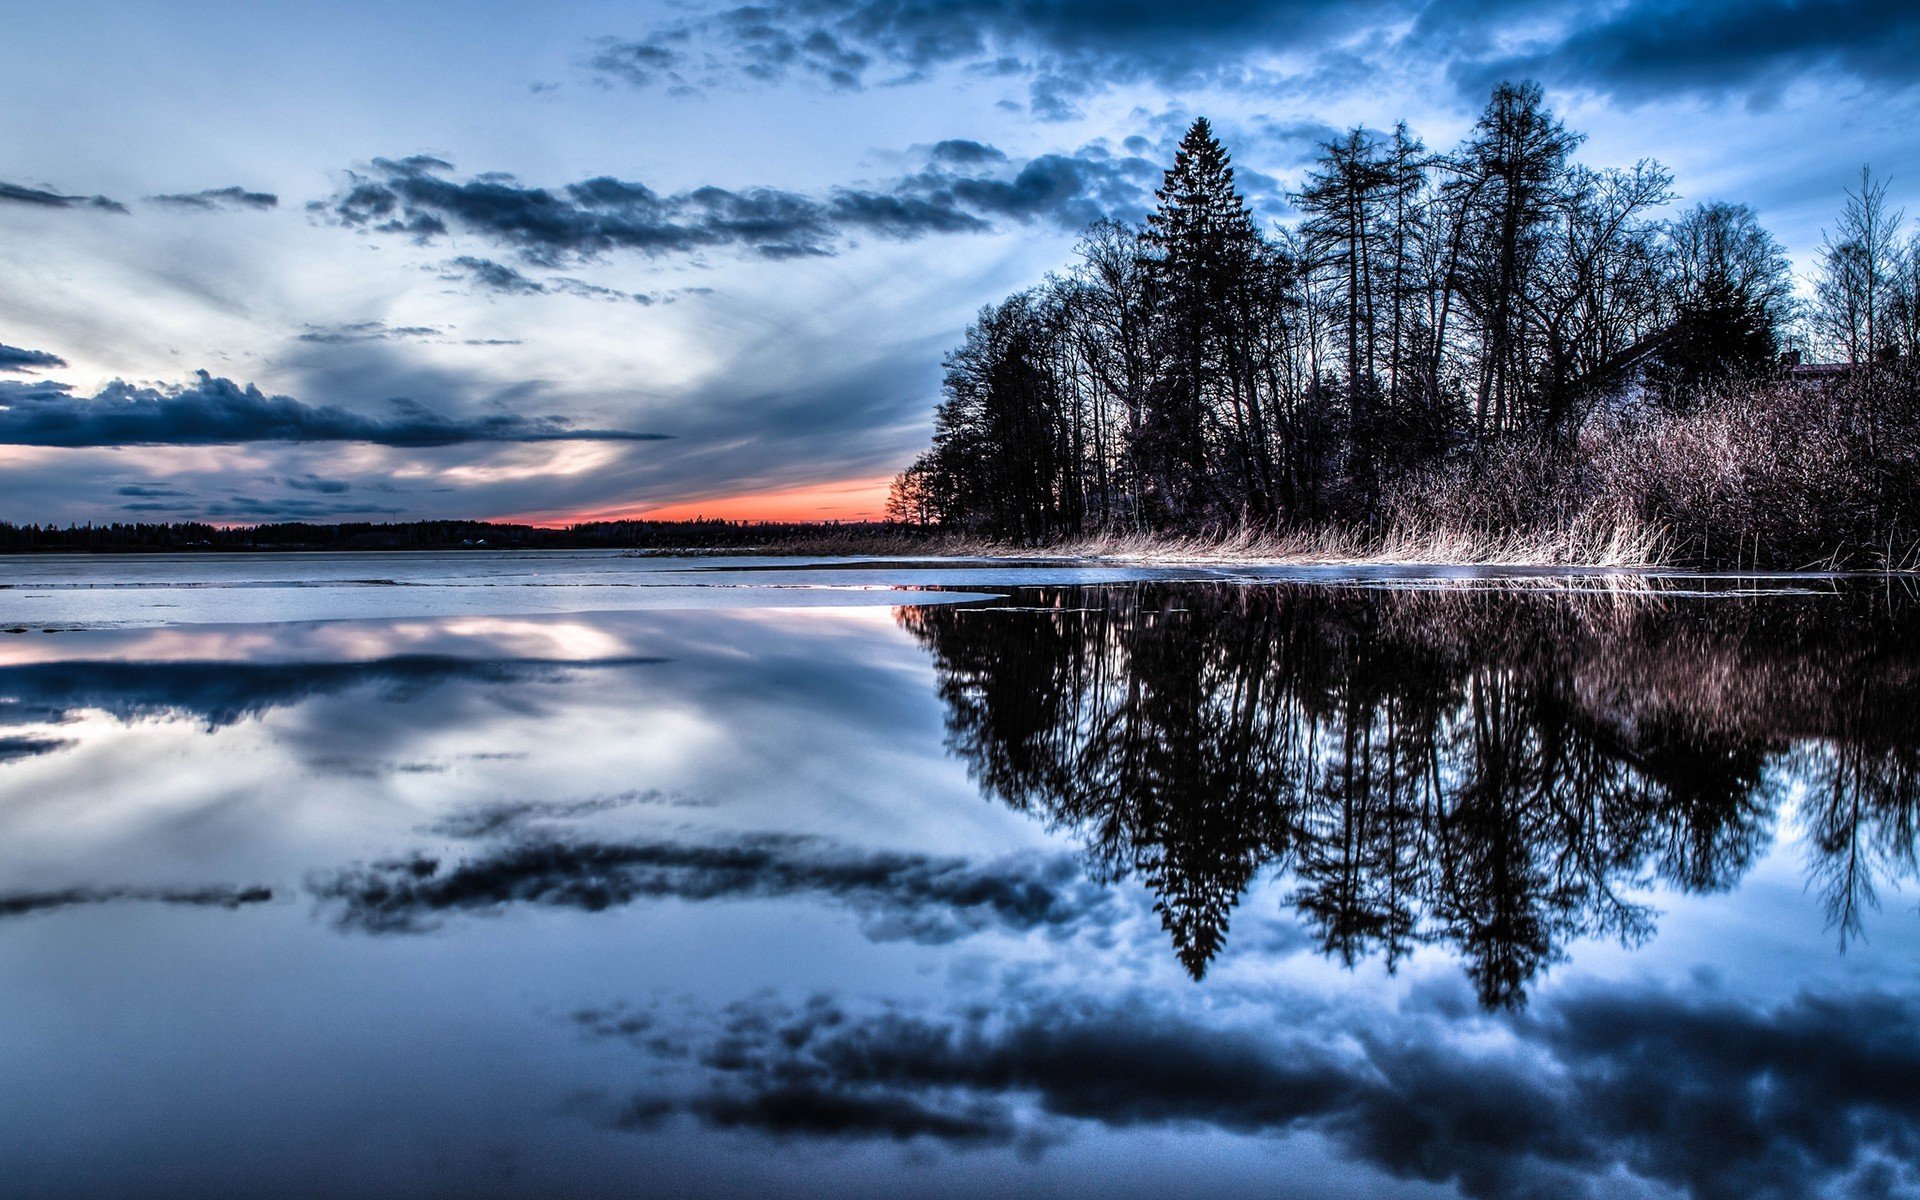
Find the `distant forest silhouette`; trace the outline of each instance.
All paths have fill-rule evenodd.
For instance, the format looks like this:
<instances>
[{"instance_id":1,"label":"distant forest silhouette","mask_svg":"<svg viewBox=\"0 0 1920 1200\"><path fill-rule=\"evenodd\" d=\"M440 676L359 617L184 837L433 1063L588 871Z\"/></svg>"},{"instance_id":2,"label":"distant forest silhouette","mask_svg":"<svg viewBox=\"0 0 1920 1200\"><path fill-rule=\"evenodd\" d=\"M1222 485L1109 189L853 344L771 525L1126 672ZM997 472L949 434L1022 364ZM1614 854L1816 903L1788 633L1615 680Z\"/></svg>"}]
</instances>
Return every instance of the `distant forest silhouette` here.
<instances>
[{"instance_id":1,"label":"distant forest silhouette","mask_svg":"<svg viewBox=\"0 0 1920 1200\"><path fill-rule=\"evenodd\" d=\"M1881 884L1916 878L1920 834L1920 713L1910 701L1920 673L1920 604L1881 592L1701 599L1596 594L1136 583L1100 587L1020 589L1012 606L938 605L897 609L897 620L934 654L951 748L987 794L1075 833L1107 874L1145 883L1181 963L1198 979L1227 945L1230 917L1257 875L1282 873L1294 907L1325 951L1349 963L1377 954L1390 968L1421 944L1453 947L1489 1007L1522 1003L1528 983L1582 936L1647 937L1656 916L1636 891L1714 892L1734 886L1772 840L1781 803L1796 783L1810 883L1842 940L1856 933Z\"/></svg>"},{"instance_id":2,"label":"distant forest silhouette","mask_svg":"<svg viewBox=\"0 0 1920 1200\"><path fill-rule=\"evenodd\" d=\"M1226 530L1332 527L1371 537L1414 528L1488 539L1521 531L1628 531L1672 561L1800 566L1813 561L1898 562L1920 542L1920 237L1906 239L1884 183L1863 170L1824 246L1810 303L1796 297L1786 255L1748 207L1711 199L1670 217L1673 177L1655 161L1599 170L1574 161L1582 136L1563 127L1534 83L1501 84L1462 144L1436 154L1402 124L1385 134L1357 127L1325 144L1292 202L1299 219L1263 230L1236 189L1228 152L1202 118L1185 135L1143 228L1106 221L1089 228L1068 271L985 309L949 357L932 446L896 479L889 510L900 519L1036 544L1096 532L1219 533Z\"/></svg>"},{"instance_id":3,"label":"distant forest silhouette","mask_svg":"<svg viewBox=\"0 0 1920 1200\"><path fill-rule=\"evenodd\" d=\"M813 548L881 554L922 543L927 531L885 522L759 522L709 519L669 521L632 520L585 523L556 528L501 522L435 520L386 523L281 523L246 526L218 526L200 522L79 524L66 526L0 523L0 553L77 551L116 552L505 549L726 549L813 552Z\"/></svg>"}]
</instances>

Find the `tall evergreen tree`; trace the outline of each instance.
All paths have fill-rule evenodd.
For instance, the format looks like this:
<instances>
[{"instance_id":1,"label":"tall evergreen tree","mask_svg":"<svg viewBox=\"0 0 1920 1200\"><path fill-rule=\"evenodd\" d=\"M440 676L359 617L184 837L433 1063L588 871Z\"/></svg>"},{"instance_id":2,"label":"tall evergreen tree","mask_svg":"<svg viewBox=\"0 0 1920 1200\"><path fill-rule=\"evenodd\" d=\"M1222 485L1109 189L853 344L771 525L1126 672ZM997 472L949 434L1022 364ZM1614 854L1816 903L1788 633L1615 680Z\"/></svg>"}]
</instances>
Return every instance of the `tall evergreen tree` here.
<instances>
[{"instance_id":1,"label":"tall evergreen tree","mask_svg":"<svg viewBox=\"0 0 1920 1200\"><path fill-rule=\"evenodd\" d=\"M1160 320L1157 332L1159 372L1142 429L1141 459L1157 503L1175 520L1205 519L1219 508L1220 494L1211 470L1209 443L1219 441L1221 409L1234 408L1236 424L1247 424L1243 394L1221 368L1235 360L1235 295L1253 276L1260 239L1250 213L1236 188L1229 156L1204 117L1196 120L1184 137L1157 193L1159 204L1148 220L1148 241L1155 253Z\"/></svg>"}]
</instances>

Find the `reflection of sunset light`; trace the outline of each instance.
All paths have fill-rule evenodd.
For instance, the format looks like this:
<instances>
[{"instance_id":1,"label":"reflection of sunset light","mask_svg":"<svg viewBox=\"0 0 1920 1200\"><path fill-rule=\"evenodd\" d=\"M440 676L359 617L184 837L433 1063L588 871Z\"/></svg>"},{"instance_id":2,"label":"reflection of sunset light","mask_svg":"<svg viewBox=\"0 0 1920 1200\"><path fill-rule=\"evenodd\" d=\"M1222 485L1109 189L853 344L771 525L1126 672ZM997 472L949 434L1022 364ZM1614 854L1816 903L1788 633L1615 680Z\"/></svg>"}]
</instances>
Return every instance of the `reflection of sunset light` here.
<instances>
[{"instance_id":1,"label":"reflection of sunset light","mask_svg":"<svg viewBox=\"0 0 1920 1200\"><path fill-rule=\"evenodd\" d=\"M591 661L629 657L635 652L620 634L581 621L546 618L474 617L362 623L342 622L302 627L218 629L186 628L128 631L91 631L81 638L0 640L0 667L64 661L189 662L363 662L409 654L444 654L577 661Z\"/></svg>"},{"instance_id":2,"label":"reflection of sunset light","mask_svg":"<svg viewBox=\"0 0 1920 1200\"><path fill-rule=\"evenodd\" d=\"M573 660L613 659L629 652L625 642L612 634L581 622L547 622L498 618L449 619L442 628L452 636L476 638L524 657Z\"/></svg>"},{"instance_id":3,"label":"reflection of sunset light","mask_svg":"<svg viewBox=\"0 0 1920 1200\"><path fill-rule=\"evenodd\" d=\"M650 505L631 505L565 514L552 514L535 521L541 524L564 524L620 520L687 520L699 518L752 521L781 521L804 522L877 520L883 517L891 476L881 476L824 482L796 487Z\"/></svg>"}]
</instances>

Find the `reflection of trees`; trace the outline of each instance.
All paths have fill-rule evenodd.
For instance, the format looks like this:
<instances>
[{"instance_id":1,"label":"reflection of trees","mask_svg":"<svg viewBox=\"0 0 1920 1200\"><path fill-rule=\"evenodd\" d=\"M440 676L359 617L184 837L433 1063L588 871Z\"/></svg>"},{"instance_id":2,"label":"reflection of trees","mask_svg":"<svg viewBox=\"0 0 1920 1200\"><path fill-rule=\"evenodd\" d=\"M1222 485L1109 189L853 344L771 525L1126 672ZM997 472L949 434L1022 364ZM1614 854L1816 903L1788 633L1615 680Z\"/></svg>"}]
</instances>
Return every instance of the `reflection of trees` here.
<instances>
[{"instance_id":1,"label":"reflection of trees","mask_svg":"<svg viewBox=\"0 0 1920 1200\"><path fill-rule=\"evenodd\" d=\"M1730 887L1763 847L1787 783L1805 781L1816 878L1843 928L1851 928L1877 874L1914 874L1920 722L1900 700L1919 660L1902 607L1854 597L1724 598L1709 602L1480 591L1388 592L1340 587L1142 585L1031 589L1018 607L901 609L900 620L935 654L952 746L988 793L1079 833L1103 871L1144 880L1181 961L1198 978L1223 947L1232 911L1259 870L1278 867L1295 882L1292 900L1328 952L1349 963L1377 953L1391 966L1418 944L1457 947L1487 1004L1520 1003L1527 983L1579 935L1646 936L1652 913L1630 895L1653 881L1691 892Z\"/></svg>"}]
</instances>

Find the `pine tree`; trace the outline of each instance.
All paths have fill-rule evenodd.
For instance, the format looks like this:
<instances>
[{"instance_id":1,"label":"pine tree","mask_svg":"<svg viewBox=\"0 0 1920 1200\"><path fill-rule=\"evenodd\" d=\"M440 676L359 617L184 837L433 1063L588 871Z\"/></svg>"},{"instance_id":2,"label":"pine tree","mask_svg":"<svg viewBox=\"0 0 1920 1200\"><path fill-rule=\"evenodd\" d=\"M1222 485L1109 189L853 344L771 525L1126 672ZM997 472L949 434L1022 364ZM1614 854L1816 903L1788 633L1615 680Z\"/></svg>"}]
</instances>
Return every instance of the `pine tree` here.
<instances>
[{"instance_id":1,"label":"pine tree","mask_svg":"<svg viewBox=\"0 0 1920 1200\"><path fill-rule=\"evenodd\" d=\"M1148 245L1157 253L1159 373L1142 431L1142 471L1167 516L1179 521L1203 518L1220 505L1209 453L1209 429L1220 425L1218 408L1233 408L1235 424L1251 425L1244 400L1223 368L1235 358L1228 344L1234 340L1235 292L1248 284L1261 243L1251 215L1235 186L1230 159L1205 118L1197 118L1185 136L1157 194L1159 206L1148 218ZM1257 475L1241 428L1242 473Z\"/></svg>"}]
</instances>

